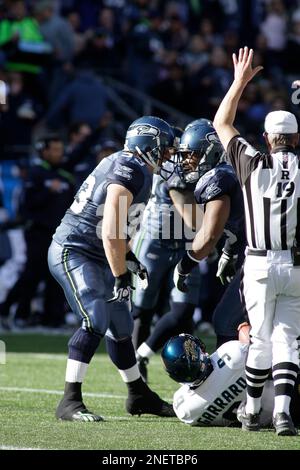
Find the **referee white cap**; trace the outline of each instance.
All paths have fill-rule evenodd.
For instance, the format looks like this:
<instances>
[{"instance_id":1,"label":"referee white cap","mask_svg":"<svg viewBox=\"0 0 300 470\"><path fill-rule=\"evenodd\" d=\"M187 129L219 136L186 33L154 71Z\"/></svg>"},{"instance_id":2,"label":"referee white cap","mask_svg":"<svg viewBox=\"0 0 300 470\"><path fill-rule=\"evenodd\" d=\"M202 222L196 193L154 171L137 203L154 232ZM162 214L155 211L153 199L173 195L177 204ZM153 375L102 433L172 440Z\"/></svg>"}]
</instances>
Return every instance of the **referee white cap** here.
<instances>
[{"instance_id":1,"label":"referee white cap","mask_svg":"<svg viewBox=\"0 0 300 470\"><path fill-rule=\"evenodd\" d=\"M297 121L295 115L289 112L280 110L281 111L275 111L271 112L266 116L265 121L264 128L265 126L265 132L269 134L294 134L298 132L298 126Z\"/></svg>"}]
</instances>

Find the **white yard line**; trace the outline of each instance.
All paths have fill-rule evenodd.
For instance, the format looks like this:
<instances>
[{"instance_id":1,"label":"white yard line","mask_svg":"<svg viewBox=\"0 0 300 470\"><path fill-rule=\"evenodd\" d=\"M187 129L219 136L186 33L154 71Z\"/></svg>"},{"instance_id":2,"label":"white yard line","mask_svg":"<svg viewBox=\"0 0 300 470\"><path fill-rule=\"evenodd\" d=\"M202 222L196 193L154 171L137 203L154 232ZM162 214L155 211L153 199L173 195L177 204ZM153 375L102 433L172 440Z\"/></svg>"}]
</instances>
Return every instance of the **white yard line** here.
<instances>
[{"instance_id":1,"label":"white yard line","mask_svg":"<svg viewBox=\"0 0 300 470\"><path fill-rule=\"evenodd\" d=\"M15 446L3 445L0 444L0 450L47 450L45 449L38 448L26 447L19 447Z\"/></svg>"},{"instance_id":2,"label":"white yard line","mask_svg":"<svg viewBox=\"0 0 300 470\"><path fill-rule=\"evenodd\" d=\"M10 387L0 386L0 391L12 392L25 393L29 393L34 394L32 393L43 394L58 395L62 396L63 392L59 390L44 389L40 389L21 387ZM106 393L100 393L86 392L85 391L84 396L95 398L112 398L116 399L125 400L127 397L124 395L118 395ZM166 400L170 402L172 402L172 398L163 398Z\"/></svg>"},{"instance_id":3,"label":"white yard line","mask_svg":"<svg viewBox=\"0 0 300 470\"><path fill-rule=\"evenodd\" d=\"M42 360L60 360L67 361L67 351L64 355L64 353L25 353L7 352L7 362L10 356L12 358L18 358L19 360L20 354L24 358ZM107 354L98 354L94 356L94 361L98 362L99 361L105 361L109 360ZM151 358L151 366L158 366L162 367L162 363L159 356Z\"/></svg>"},{"instance_id":4,"label":"white yard line","mask_svg":"<svg viewBox=\"0 0 300 470\"><path fill-rule=\"evenodd\" d=\"M32 393L58 395L62 395L63 391L56 390L42 389L29 388L15 387L5 387L1 386L0 391L14 392L27 393ZM126 399L126 395L117 395L106 393L97 393L85 392L84 395L88 397L103 398L105 398Z\"/></svg>"}]
</instances>

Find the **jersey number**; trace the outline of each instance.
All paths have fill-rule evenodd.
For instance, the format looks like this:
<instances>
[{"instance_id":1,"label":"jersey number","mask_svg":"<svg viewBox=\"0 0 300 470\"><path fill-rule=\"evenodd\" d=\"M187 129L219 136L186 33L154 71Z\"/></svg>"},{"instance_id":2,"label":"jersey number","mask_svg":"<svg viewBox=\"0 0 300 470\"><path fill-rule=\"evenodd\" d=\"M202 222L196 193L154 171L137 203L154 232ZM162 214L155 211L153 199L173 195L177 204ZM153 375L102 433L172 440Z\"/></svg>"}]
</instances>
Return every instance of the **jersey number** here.
<instances>
[{"instance_id":1,"label":"jersey number","mask_svg":"<svg viewBox=\"0 0 300 470\"><path fill-rule=\"evenodd\" d=\"M280 198L283 197L289 197L294 193L295 187L295 183L293 182L280 182L277 184L277 188L276 197Z\"/></svg>"},{"instance_id":2,"label":"jersey number","mask_svg":"<svg viewBox=\"0 0 300 470\"><path fill-rule=\"evenodd\" d=\"M231 358L227 353L223 355L217 362L217 364L219 368L223 368L225 366L225 362L224 359L227 359L229 362L231 359Z\"/></svg>"},{"instance_id":3,"label":"jersey number","mask_svg":"<svg viewBox=\"0 0 300 470\"><path fill-rule=\"evenodd\" d=\"M80 188L76 195L73 203L70 208L75 214L80 214L84 208L88 201L92 193L93 189L95 185L96 179L94 175L89 175Z\"/></svg>"}]
</instances>

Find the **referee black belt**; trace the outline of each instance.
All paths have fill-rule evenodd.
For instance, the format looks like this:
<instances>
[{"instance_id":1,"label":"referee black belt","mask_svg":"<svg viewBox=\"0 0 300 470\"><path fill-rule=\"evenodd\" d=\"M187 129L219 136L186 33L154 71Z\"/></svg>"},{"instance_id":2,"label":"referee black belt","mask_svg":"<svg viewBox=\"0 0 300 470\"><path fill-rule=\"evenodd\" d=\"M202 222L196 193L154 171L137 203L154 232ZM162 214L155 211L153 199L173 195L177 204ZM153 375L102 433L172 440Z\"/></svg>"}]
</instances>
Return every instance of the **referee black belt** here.
<instances>
[{"instance_id":1,"label":"referee black belt","mask_svg":"<svg viewBox=\"0 0 300 470\"><path fill-rule=\"evenodd\" d=\"M257 250L248 248L246 253L247 255L258 256L267 256L267 250Z\"/></svg>"},{"instance_id":2,"label":"referee black belt","mask_svg":"<svg viewBox=\"0 0 300 470\"><path fill-rule=\"evenodd\" d=\"M246 256L247 255L266 257L268 253L268 250L265 250L254 249L248 248L246 252ZM270 251L278 251L283 252L281 251L291 252L291 250L289 249L287 250L269 250Z\"/></svg>"}]
</instances>

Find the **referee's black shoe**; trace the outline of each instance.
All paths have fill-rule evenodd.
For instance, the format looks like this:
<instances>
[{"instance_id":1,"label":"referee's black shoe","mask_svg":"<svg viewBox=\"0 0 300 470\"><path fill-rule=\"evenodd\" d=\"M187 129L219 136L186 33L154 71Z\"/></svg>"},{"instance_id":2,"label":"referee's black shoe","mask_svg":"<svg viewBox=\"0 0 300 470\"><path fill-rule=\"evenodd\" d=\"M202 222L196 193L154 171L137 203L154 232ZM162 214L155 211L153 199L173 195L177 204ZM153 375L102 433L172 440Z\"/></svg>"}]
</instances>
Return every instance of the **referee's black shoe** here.
<instances>
[{"instance_id":1,"label":"referee's black shoe","mask_svg":"<svg viewBox=\"0 0 300 470\"><path fill-rule=\"evenodd\" d=\"M276 413L273 419L273 425L278 436L295 436L298 434L296 429L291 418L291 416L284 412L279 412L277 413Z\"/></svg>"},{"instance_id":2,"label":"referee's black shoe","mask_svg":"<svg viewBox=\"0 0 300 470\"><path fill-rule=\"evenodd\" d=\"M245 413L239 416L239 420L242 424L242 430L245 431L250 431L255 432L260 431L261 428L259 416L259 413L254 414L248 413L249 414Z\"/></svg>"}]
</instances>

